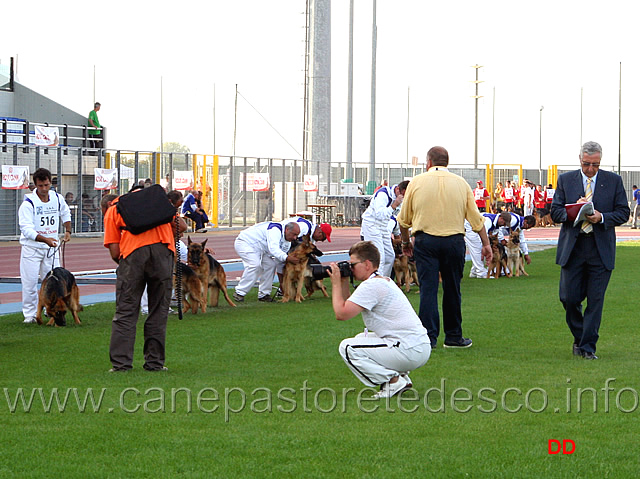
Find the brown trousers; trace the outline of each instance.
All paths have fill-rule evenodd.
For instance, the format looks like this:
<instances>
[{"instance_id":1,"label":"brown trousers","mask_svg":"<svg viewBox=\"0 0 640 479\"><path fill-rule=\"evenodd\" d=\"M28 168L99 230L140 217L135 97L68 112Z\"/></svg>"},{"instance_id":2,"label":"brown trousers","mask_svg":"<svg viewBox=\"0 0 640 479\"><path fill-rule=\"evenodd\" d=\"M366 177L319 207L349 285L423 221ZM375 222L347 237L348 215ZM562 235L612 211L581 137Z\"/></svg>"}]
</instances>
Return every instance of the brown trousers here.
<instances>
[{"instance_id":1,"label":"brown trousers","mask_svg":"<svg viewBox=\"0 0 640 479\"><path fill-rule=\"evenodd\" d=\"M157 243L139 248L125 258L121 260L117 269L116 296L116 311L113 319L110 346L110 357L114 370L127 370L132 368L137 323L140 307L140 302L145 286L147 286L149 302L149 312L144 325L144 370L159 370L164 366L166 330L172 287L172 274L174 262L174 254L165 244Z\"/></svg>"}]
</instances>

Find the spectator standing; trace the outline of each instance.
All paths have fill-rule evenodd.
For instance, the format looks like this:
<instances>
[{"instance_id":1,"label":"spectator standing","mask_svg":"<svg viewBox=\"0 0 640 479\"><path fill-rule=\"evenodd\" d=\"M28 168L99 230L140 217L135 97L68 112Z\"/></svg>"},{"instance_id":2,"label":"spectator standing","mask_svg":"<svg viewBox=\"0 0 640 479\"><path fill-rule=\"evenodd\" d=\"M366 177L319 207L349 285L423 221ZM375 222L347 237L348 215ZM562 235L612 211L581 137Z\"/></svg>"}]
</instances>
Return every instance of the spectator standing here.
<instances>
[{"instance_id":1,"label":"spectator standing","mask_svg":"<svg viewBox=\"0 0 640 479\"><path fill-rule=\"evenodd\" d=\"M476 204L480 212L486 212L486 201L490 199L489 193L483 185L483 183L480 179L476 184L477 185L473 192Z\"/></svg>"},{"instance_id":2,"label":"spectator standing","mask_svg":"<svg viewBox=\"0 0 640 479\"><path fill-rule=\"evenodd\" d=\"M45 275L54 268L60 266L59 255L57 251L60 220L62 221L65 231L63 242L69 241L71 237L71 217L68 205L58 193L51 191L51 174L49 170L40 167L33 174L33 179L35 186L35 192L26 194L18 212L21 233L20 240L21 247L20 272L22 287L22 310L24 318L24 323L35 323L38 295L37 287L39 278L44 279Z\"/></svg>"},{"instance_id":3,"label":"spectator standing","mask_svg":"<svg viewBox=\"0 0 640 479\"><path fill-rule=\"evenodd\" d=\"M636 230L638 227L637 223L638 221L638 217L640 214L640 191L637 186L638 185L633 185L633 205L634 203L633 212L633 222L631 228Z\"/></svg>"},{"instance_id":4,"label":"spectator standing","mask_svg":"<svg viewBox=\"0 0 640 479\"><path fill-rule=\"evenodd\" d=\"M562 224L558 240L556 263L561 266L559 296L566 313L566 321L573 337L573 354L590 360L599 359L595 354L606 289L615 263L616 236L614 227L627 222L630 212L622 180L619 175L599 168L602 156L602 148L597 142L587 142L582 147L579 155L581 168L559 176L551 210L552 220ZM593 201L594 212L583 223L574 226L574 221L568 219L565 204ZM588 304L584 310L582 304L586 298Z\"/></svg>"},{"instance_id":5,"label":"spectator standing","mask_svg":"<svg viewBox=\"0 0 640 479\"><path fill-rule=\"evenodd\" d=\"M406 192L406 200L398 217L404 254L415 257L420 286L420 301L419 316L429 335L432 349L436 346L440 328L438 306L439 272L442 278L443 294L443 325L445 333L444 347L466 348L472 346L472 340L462 336L462 326L460 282L463 274L465 260L464 219L468 220L473 231L479 233L482 241L482 258L491 261L492 253L482 217L477 208L471 188L463 178L448 171L447 167L449 160L447 149L441 147L432 147L427 154L427 172L416 176L411 182ZM415 237L415 247L409 239L409 228Z\"/></svg>"},{"instance_id":6,"label":"spectator standing","mask_svg":"<svg viewBox=\"0 0 640 479\"><path fill-rule=\"evenodd\" d=\"M127 226L115 206L117 198L106 211L105 218L104 246L108 248L112 259L118 264L116 286L116 309L112 324L110 347L110 359L113 367L110 372L130 370L133 366L136 325L139 315L141 299L146 286L148 293L149 311L144 328L144 360L143 369L151 371L162 371L168 369L164 366L165 360L166 329L172 288L172 275L174 262L175 246L172 224L166 223L135 235L123 228Z\"/></svg>"},{"instance_id":7,"label":"spectator standing","mask_svg":"<svg viewBox=\"0 0 640 479\"><path fill-rule=\"evenodd\" d=\"M90 139L89 146L91 148L99 148L103 147L100 140L101 134L101 125L98 118L98 111L100 111L101 105L98 101L94 105L94 109L89 113L88 120L88 126L93 128L88 130L88 134Z\"/></svg>"},{"instance_id":8,"label":"spectator standing","mask_svg":"<svg viewBox=\"0 0 640 479\"><path fill-rule=\"evenodd\" d=\"M505 186L502 192L502 197L505 207L507 211L512 211L514 206L515 191L512 185L511 181L507 181Z\"/></svg>"}]
</instances>

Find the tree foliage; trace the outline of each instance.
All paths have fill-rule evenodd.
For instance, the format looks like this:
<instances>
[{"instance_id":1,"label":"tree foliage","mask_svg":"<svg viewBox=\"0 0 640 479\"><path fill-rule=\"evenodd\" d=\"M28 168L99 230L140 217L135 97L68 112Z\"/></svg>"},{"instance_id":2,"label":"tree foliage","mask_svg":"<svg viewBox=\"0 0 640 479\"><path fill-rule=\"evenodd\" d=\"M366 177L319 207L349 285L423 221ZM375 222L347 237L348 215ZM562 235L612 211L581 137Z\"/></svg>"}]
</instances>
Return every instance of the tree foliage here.
<instances>
[{"instance_id":1,"label":"tree foliage","mask_svg":"<svg viewBox=\"0 0 640 479\"><path fill-rule=\"evenodd\" d=\"M175 153L190 153L190 148L185 145L183 145L177 142L164 142L163 145L162 151L166 153L172 152ZM160 146L155 151L161 151Z\"/></svg>"}]
</instances>

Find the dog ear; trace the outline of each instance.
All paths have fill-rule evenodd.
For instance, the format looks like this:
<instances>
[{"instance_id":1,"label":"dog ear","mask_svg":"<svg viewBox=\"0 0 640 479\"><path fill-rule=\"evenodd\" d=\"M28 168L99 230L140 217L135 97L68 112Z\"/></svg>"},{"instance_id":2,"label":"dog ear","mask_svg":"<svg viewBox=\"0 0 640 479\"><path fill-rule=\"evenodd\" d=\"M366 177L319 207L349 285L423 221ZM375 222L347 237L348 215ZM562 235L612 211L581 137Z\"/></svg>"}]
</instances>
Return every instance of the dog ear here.
<instances>
[{"instance_id":1,"label":"dog ear","mask_svg":"<svg viewBox=\"0 0 640 479\"><path fill-rule=\"evenodd\" d=\"M208 240L208 238L206 239L201 243L203 249L203 251Z\"/></svg>"},{"instance_id":2,"label":"dog ear","mask_svg":"<svg viewBox=\"0 0 640 479\"><path fill-rule=\"evenodd\" d=\"M187 236L188 241L188 245L190 245L192 242L191 237L190 239L190 235Z\"/></svg>"},{"instance_id":3,"label":"dog ear","mask_svg":"<svg viewBox=\"0 0 640 479\"><path fill-rule=\"evenodd\" d=\"M311 231L310 231L305 235L303 237L303 241L308 242L310 242L311 235Z\"/></svg>"}]
</instances>

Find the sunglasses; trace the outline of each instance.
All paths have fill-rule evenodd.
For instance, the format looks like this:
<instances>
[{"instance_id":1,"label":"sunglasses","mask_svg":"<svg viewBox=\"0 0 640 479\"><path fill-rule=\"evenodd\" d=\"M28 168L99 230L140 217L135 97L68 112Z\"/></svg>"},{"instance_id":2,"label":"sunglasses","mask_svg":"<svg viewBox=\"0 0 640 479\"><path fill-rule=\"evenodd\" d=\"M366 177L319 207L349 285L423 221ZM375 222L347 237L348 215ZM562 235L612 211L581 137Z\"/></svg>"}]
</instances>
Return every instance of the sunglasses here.
<instances>
[{"instance_id":1,"label":"sunglasses","mask_svg":"<svg viewBox=\"0 0 640 479\"><path fill-rule=\"evenodd\" d=\"M586 167L591 167L598 168L600 165L600 163L599 163L581 162L582 165Z\"/></svg>"},{"instance_id":2,"label":"sunglasses","mask_svg":"<svg viewBox=\"0 0 640 479\"><path fill-rule=\"evenodd\" d=\"M367 260L362 260L364 261L352 262L354 263L349 263L351 268L353 269L355 266L356 265L364 262Z\"/></svg>"}]
</instances>

